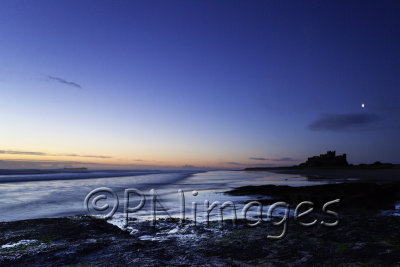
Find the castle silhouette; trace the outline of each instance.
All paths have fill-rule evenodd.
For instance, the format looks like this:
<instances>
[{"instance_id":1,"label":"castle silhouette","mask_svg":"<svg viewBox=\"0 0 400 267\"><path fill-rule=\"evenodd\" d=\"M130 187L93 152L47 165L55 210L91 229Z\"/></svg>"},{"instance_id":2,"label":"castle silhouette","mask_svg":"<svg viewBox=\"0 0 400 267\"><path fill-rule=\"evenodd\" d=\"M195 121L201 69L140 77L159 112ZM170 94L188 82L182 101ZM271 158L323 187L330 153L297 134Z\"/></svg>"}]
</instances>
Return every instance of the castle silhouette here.
<instances>
[{"instance_id":1,"label":"castle silhouette","mask_svg":"<svg viewBox=\"0 0 400 267\"><path fill-rule=\"evenodd\" d=\"M336 156L336 151L327 151L327 153L325 154L321 154L318 156L309 157L307 161L303 163L302 163L298 166L305 167L315 167L336 166L348 166L347 158L346 154L344 154Z\"/></svg>"}]
</instances>

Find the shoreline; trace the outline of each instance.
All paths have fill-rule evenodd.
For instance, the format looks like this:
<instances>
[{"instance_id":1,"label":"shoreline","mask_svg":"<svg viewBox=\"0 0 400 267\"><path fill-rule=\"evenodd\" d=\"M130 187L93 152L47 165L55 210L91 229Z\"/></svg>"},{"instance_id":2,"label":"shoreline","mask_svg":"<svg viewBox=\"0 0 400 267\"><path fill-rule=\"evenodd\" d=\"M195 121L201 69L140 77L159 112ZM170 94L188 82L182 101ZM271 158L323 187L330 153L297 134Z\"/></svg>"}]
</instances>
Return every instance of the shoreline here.
<instances>
[{"instance_id":1,"label":"shoreline","mask_svg":"<svg viewBox=\"0 0 400 267\"><path fill-rule=\"evenodd\" d=\"M335 200L339 200L337 208L340 212L346 212L350 211L357 212L377 212L396 209L396 205L400 200L400 184L396 183L385 183L381 184L362 182L350 182L346 183L337 183L318 185L299 187L269 185L253 186L244 186L236 188L226 192L227 195L240 196L258 197L258 201L264 204L271 204L276 202L283 201L289 204L293 208L303 201L311 201L314 207L319 209L327 202Z\"/></svg>"},{"instance_id":2,"label":"shoreline","mask_svg":"<svg viewBox=\"0 0 400 267\"><path fill-rule=\"evenodd\" d=\"M391 183L400 183L400 169L360 169L344 168L340 169L326 168L301 168L284 167L280 168L248 168L243 171L254 172L268 171L270 172L286 174L295 174L299 175L308 176L314 179L347 179L358 178L362 182L368 182Z\"/></svg>"},{"instance_id":3,"label":"shoreline","mask_svg":"<svg viewBox=\"0 0 400 267\"><path fill-rule=\"evenodd\" d=\"M280 239L268 239L269 234L277 235L282 231L282 226L274 226L270 223L263 223L255 227L250 227L240 220L234 227L230 221L222 224L214 223L208 227L201 225L191 226L190 223L181 225L171 220L158 220L155 227L150 227L147 222L129 224L136 230L129 233L109 224L105 221L88 217L71 217L29 220L4 223L0 223L0 265L29 266L77 265L94 266L124 265L131 264L143 266L153 266L157 265L168 266L184 265L255 266L287 266L300 265L317 266L326 265L335 266L344 264L395 265L400 263L400 242L400 217L394 217L346 214L340 218L339 226L325 227L318 224L314 227L304 227L289 219L287 235ZM390 224L390 231L386 228Z\"/></svg>"},{"instance_id":4,"label":"shoreline","mask_svg":"<svg viewBox=\"0 0 400 267\"><path fill-rule=\"evenodd\" d=\"M15 183L30 182L51 181L74 180L90 179L105 178L114 178L136 176L149 175L169 173L188 174L201 173L201 171L153 171L141 170L129 171L107 170L101 171L94 171L72 172L54 172L32 173L34 174L26 173L22 173L14 174L8 173L0 175L0 183Z\"/></svg>"},{"instance_id":5,"label":"shoreline","mask_svg":"<svg viewBox=\"0 0 400 267\"><path fill-rule=\"evenodd\" d=\"M83 216L35 219L5 222L0 222L0 265L27 266L81 265L90 266L131 265L150 266L203 265L236 266L287 266L300 265L315 266L328 265L333 266L344 265L400 265L400 216L385 216L378 210L390 207L400 191L400 184L348 183L298 187L268 185L239 187L224 193L244 195L263 203L262 196L273 196L271 200L288 201L292 210L299 201L310 200L315 201L315 210L301 219L304 223L317 219L318 223L310 227L301 226L290 214L284 222L287 226L286 234L281 239L271 239L271 236L278 236L286 229L281 225L272 225L283 218L281 214L269 221L259 217L248 217L248 221L237 219L235 226L229 218L222 222L213 220L208 227L203 221L195 225L188 219L181 225L178 219L157 219L155 226L151 226L149 221L139 221L131 218L126 229L122 229L104 220ZM330 227L319 224L324 219L328 222L335 221L335 216L321 212L321 201L340 196L345 198L341 206L333 206L329 208L339 214L339 225ZM253 228L247 223L254 223L259 218L262 222ZM384 196L375 206L368 205ZM214 209L212 213L218 213L218 209Z\"/></svg>"}]
</instances>

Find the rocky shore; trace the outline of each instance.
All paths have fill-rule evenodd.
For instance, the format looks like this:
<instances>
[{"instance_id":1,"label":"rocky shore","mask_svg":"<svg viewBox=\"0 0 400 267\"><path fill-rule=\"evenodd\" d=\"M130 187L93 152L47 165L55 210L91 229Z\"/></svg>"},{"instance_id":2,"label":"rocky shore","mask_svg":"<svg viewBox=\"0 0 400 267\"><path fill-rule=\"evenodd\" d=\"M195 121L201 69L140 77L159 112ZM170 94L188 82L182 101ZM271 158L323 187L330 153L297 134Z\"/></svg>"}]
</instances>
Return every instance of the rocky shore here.
<instances>
[{"instance_id":1,"label":"rocky shore","mask_svg":"<svg viewBox=\"0 0 400 267\"><path fill-rule=\"evenodd\" d=\"M289 219L288 233L284 238L277 240L268 239L267 236L275 231L281 231L266 221L255 227L250 227L243 221L238 221L235 227L229 220L222 224L213 221L208 227L204 225L193 225L189 222L181 225L176 221L166 220L159 220L154 228L147 222L132 222L130 230L125 231L102 220L85 217L75 217L31 220L0 223L0 266L53 266L57 265L76 266L109 266L119 265L154 266L183 266L187 265L202 266L291 266L295 265L316 266L351 266L400 265L400 217L346 214L341 216L339 226L329 228L318 225L311 227L303 227Z\"/></svg>"},{"instance_id":2,"label":"rocky shore","mask_svg":"<svg viewBox=\"0 0 400 267\"><path fill-rule=\"evenodd\" d=\"M267 185L259 186L245 186L237 188L227 192L225 194L234 195L258 196L260 201L265 204L269 204L278 201L284 201L294 206L303 201L311 201L316 205L322 205L327 202L336 199L340 199L339 208L343 210L352 209L357 210L376 210L395 209L395 204L400 198L400 184L395 184L385 183L381 184L371 183L360 183L347 183L329 184L313 186L296 187L286 186ZM267 196L264 200L263 196Z\"/></svg>"},{"instance_id":3,"label":"rocky shore","mask_svg":"<svg viewBox=\"0 0 400 267\"><path fill-rule=\"evenodd\" d=\"M270 239L271 235L278 236L282 231L283 225L277 226L272 224L284 218L278 214L269 221L263 215L261 223L253 228L249 226L250 221L237 220L235 226L230 219L223 222L213 221L208 225L202 222L195 225L190 221L181 222L173 219L159 219L154 227L147 221L136 221L132 218L127 228L122 229L105 221L85 216L28 220L0 223L0 266L106 266L123 265L146 266L326 266L400 266L400 216L383 216L382 210L393 209L399 198L399 184L349 183L299 187L276 186L272 185L239 187L225 193L232 195L245 195L264 204L280 201L288 202L292 211L300 201L308 200L315 204L315 210L301 219L305 221L319 220L314 226L306 227L298 223L291 212L286 222L287 232L281 239ZM340 206L331 206L339 214L339 222L338 226L328 227L321 224L321 218L335 219L330 215L321 212L321 206L325 201L341 198ZM261 217L247 217L253 222Z\"/></svg>"}]
</instances>

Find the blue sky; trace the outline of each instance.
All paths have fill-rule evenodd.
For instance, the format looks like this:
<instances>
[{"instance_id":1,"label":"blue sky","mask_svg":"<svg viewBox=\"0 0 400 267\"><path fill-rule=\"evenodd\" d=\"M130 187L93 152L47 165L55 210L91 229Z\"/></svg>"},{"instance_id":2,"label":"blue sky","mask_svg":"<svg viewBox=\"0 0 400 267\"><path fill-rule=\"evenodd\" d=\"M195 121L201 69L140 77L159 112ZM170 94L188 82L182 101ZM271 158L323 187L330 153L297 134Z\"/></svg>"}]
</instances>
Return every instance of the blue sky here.
<instances>
[{"instance_id":1,"label":"blue sky","mask_svg":"<svg viewBox=\"0 0 400 267\"><path fill-rule=\"evenodd\" d=\"M333 149L340 153L348 153L349 160L354 163L380 161L399 162L400 93L400 3L396 1L353 1L349 2L327 1L173 1L1 1L0 6L0 120L2 124L0 158L4 161L58 161L130 166L179 166L188 165L232 168L257 165L291 165L303 161L309 156Z\"/></svg>"}]
</instances>

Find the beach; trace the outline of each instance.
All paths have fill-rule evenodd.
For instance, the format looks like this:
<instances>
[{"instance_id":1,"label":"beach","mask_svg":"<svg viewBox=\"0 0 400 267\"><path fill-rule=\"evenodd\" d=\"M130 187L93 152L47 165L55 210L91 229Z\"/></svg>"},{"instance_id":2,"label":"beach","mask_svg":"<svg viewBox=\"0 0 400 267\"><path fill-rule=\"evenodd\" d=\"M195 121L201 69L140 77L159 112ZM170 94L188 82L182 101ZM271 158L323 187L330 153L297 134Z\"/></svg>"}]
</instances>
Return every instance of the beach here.
<instances>
[{"instance_id":1,"label":"beach","mask_svg":"<svg viewBox=\"0 0 400 267\"><path fill-rule=\"evenodd\" d=\"M296 265L307 266L395 266L400 264L400 234L400 217L347 214L341 218L341 223L334 229L321 226L311 227L302 227L290 219L288 226L289 232L285 238L274 240L269 239L267 235L279 233L281 229L266 222L251 228L241 220L234 226L228 221L221 226L217 221L208 226L202 225L194 226L189 222L180 226L177 221L160 220L155 227L150 227L148 223L132 223L137 231L131 232L125 231L104 221L86 217L75 217L31 220L14 222L0 223L0 239L7 244L0 249L0 265L5 266L61 266L98 266L123 265L146 266L290 266Z\"/></svg>"},{"instance_id":2,"label":"beach","mask_svg":"<svg viewBox=\"0 0 400 267\"><path fill-rule=\"evenodd\" d=\"M348 173L324 179L320 176L316 179L303 175L266 172L218 171L187 174L168 172L138 176L73 180L74 185L80 187L85 184L88 190L91 186L108 185L122 189L134 185L144 191L153 187L159 191L172 218L166 217L163 210L157 207L157 221L152 225L150 210L129 214L128 225L123 226L123 213L117 213L114 219L102 220L85 215L80 208L66 216L62 213L55 217L49 213L43 218L11 219L0 223L0 265L24 266L28 264L32 266L73 265L102 266L128 264L147 266L161 265L168 266L198 265L221 266L271 266L314 265L336 266L346 264L363 265L396 265L400 263L398 251L400 247L399 185L390 179L378 184L367 178L349 179ZM178 189L184 187L189 205L196 198L189 193L196 188L201 196L197 202L199 215L195 224L191 216L192 212L188 204L185 221L180 221ZM225 209L223 222L218 212L220 205L210 211L210 221L205 220L204 199L221 203L233 201L238 216L233 222L232 209ZM299 220L295 218L294 211L302 201L312 201L314 210ZM243 217L243 210L250 202L263 204L261 217L257 210L257 204L249 209L249 213ZM58 187L64 187L64 194L77 187L68 187L69 180L52 181ZM11 184L25 189L43 181L30 181ZM282 207L275 209L268 218L268 209L276 203L288 203L287 211ZM323 204L336 199L341 199L327 209L333 211L337 216L323 210ZM43 200L34 200L42 204L50 200L47 195ZM316 220L315 224L307 227L298 222L308 223ZM334 223L337 219L338 225L327 226L321 222ZM311 206L303 206L300 210L304 211ZM35 215L30 213L32 217L40 216L40 212ZM316 176L322 173L312 172ZM159 181L168 181L168 185ZM281 220L280 225L273 225Z\"/></svg>"}]
</instances>

